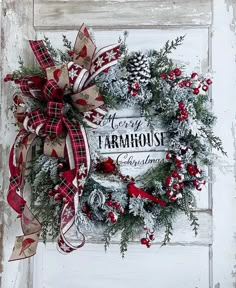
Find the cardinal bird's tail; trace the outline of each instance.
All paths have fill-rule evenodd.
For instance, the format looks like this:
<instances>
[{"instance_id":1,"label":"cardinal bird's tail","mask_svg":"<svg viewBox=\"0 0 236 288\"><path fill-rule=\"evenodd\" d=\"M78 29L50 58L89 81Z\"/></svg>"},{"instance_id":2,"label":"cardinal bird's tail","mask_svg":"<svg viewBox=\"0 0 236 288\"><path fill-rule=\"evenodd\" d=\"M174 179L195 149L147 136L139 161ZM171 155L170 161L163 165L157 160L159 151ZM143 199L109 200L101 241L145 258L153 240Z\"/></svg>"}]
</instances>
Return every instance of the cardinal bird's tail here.
<instances>
[{"instance_id":1,"label":"cardinal bird's tail","mask_svg":"<svg viewBox=\"0 0 236 288\"><path fill-rule=\"evenodd\" d=\"M157 203L164 207L166 206L166 202L160 199L155 197L152 195L150 195L149 199L152 200L152 201Z\"/></svg>"},{"instance_id":2,"label":"cardinal bird's tail","mask_svg":"<svg viewBox=\"0 0 236 288\"><path fill-rule=\"evenodd\" d=\"M143 199L149 199L154 202L160 204L160 205L165 207L166 206L166 202L158 198L135 186L133 182L131 182L127 184L127 186L128 192L131 197L139 197Z\"/></svg>"}]
</instances>

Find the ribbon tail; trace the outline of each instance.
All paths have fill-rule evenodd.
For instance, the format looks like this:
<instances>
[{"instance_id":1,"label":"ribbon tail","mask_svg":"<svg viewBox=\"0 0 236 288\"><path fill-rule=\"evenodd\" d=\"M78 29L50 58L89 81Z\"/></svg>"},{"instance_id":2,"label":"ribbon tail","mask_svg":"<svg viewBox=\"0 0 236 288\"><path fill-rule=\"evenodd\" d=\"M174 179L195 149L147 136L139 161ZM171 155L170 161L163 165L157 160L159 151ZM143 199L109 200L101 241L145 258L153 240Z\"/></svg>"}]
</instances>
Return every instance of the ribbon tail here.
<instances>
[{"instance_id":1,"label":"ribbon tail","mask_svg":"<svg viewBox=\"0 0 236 288\"><path fill-rule=\"evenodd\" d=\"M55 66L54 62L47 49L45 45L44 44L43 40L35 40L37 41L30 40L29 42L33 52L38 62L43 69L45 69L49 67Z\"/></svg>"},{"instance_id":2,"label":"ribbon tail","mask_svg":"<svg viewBox=\"0 0 236 288\"><path fill-rule=\"evenodd\" d=\"M69 203L64 206L61 217L61 226L60 233L58 239L57 248L59 252L63 254L67 254L72 252L84 246L85 242L85 238L84 234L79 231L78 227L75 222L77 208L75 206L76 199L74 202ZM81 236L80 244L76 244L76 245L72 244L71 237L71 231L77 231ZM72 211L71 216L69 216L69 220L68 218L65 224L65 219L66 215L69 215L67 211ZM74 196L78 198L78 194ZM68 238L67 236L68 233Z\"/></svg>"},{"instance_id":3,"label":"ribbon tail","mask_svg":"<svg viewBox=\"0 0 236 288\"><path fill-rule=\"evenodd\" d=\"M79 231L78 226L75 222L76 214L79 208L79 198L83 191L84 186L88 173L90 166L90 155L88 143L86 133L84 127L76 123L71 122L64 118L63 121L67 129L68 133L66 140L66 144L70 167L71 170L67 171L62 175L63 193L69 200L69 202L65 204L61 216L61 221L60 234L58 240L58 250L62 253L69 253L83 246L85 242L85 238L83 234ZM72 230L73 232L75 228L82 238L80 245L73 245L67 236ZM73 177L70 176L73 174Z\"/></svg>"},{"instance_id":4,"label":"ribbon tail","mask_svg":"<svg viewBox=\"0 0 236 288\"><path fill-rule=\"evenodd\" d=\"M22 236L17 236L12 253L10 257L9 261L24 259L32 256L35 254L39 237L39 234L41 230L41 225L27 206L23 196L18 194L23 191L24 181L23 182L25 168L28 152L36 136L34 135L29 138L29 133L22 129L17 135L13 146L10 153L9 161L10 175L11 175L10 179L9 190L7 200L9 204L19 215L21 219L21 223L23 234Z\"/></svg>"}]
</instances>

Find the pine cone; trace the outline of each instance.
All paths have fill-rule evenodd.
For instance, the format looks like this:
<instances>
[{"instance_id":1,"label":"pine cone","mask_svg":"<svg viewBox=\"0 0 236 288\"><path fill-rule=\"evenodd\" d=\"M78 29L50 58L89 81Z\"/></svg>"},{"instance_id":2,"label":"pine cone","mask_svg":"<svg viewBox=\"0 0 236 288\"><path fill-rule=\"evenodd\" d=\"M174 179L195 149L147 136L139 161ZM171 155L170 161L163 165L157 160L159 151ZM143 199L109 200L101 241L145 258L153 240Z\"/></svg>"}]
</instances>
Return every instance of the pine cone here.
<instances>
[{"instance_id":1,"label":"pine cone","mask_svg":"<svg viewBox=\"0 0 236 288\"><path fill-rule=\"evenodd\" d=\"M147 85L149 82L151 77L150 73L150 69L148 61L146 56L141 52L135 52L131 54L128 61L127 72L128 70L128 80L130 85L132 86L132 84L137 82L141 84L142 85Z\"/></svg>"}]
</instances>

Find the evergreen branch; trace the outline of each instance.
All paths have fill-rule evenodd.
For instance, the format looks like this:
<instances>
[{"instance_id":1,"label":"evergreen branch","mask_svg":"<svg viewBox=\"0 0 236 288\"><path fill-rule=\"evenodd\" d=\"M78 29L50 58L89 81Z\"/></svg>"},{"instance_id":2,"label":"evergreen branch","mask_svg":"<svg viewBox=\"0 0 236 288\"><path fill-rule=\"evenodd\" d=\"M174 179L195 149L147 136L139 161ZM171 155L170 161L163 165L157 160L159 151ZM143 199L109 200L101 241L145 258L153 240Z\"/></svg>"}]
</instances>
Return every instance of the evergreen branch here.
<instances>
[{"instance_id":1,"label":"evergreen branch","mask_svg":"<svg viewBox=\"0 0 236 288\"><path fill-rule=\"evenodd\" d=\"M58 53L56 49L55 50L51 43L50 39L48 37L44 36L44 41L46 48L48 51L50 55L53 59L55 61L57 61L58 55Z\"/></svg>"},{"instance_id":2,"label":"evergreen branch","mask_svg":"<svg viewBox=\"0 0 236 288\"><path fill-rule=\"evenodd\" d=\"M133 235L133 226L125 226L121 234L120 251L120 252L122 256L123 259L125 256L126 251L127 253L128 248L128 244L131 239L132 239Z\"/></svg>"},{"instance_id":3,"label":"evergreen branch","mask_svg":"<svg viewBox=\"0 0 236 288\"><path fill-rule=\"evenodd\" d=\"M68 39L66 35L63 34L62 36L63 38L63 45L66 49L67 48L68 51L72 51L72 42Z\"/></svg>"},{"instance_id":4,"label":"evergreen branch","mask_svg":"<svg viewBox=\"0 0 236 288\"><path fill-rule=\"evenodd\" d=\"M216 118L211 111L210 111L206 108L206 104L208 101L208 95L199 95L194 102L193 105L196 112L196 119L200 120L203 124L209 127L211 127L215 122Z\"/></svg>"},{"instance_id":5,"label":"evergreen branch","mask_svg":"<svg viewBox=\"0 0 236 288\"><path fill-rule=\"evenodd\" d=\"M147 186L151 185L152 183L156 181L163 182L166 177L170 172L171 163L170 162L166 162L163 160L159 162L158 165L146 173L142 176L142 179L146 181L144 182L147 183Z\"/></svg>"},{"instance_id":6,"label":"evergreen branch","mask_svg":"<svg viewBox=\"0 0 236 288\"><path fill-rule=\"evenodd\" d=\"M45 78L45 71L39 66L25 66L24 62L20 56L18 61L19 65L19 69L13 71L12 75L12 79L15 80L19 80L23 78L24 76L29 75L35 76L39 76L43 78Z\"/></svg>"},{"instance_id":7,"label":"evergreen branch","mask_svg":"<svg viewBox=\"0 0 236 288\"><path fill-rule=\"evenodd\" d=\"M119 38L118 42L120 43L120 47L121 55L122 55L119 60L119 62L123 67L127 67L128 61L128 48L127 44L128 32L126 31L124 31L123 36L123 38L119 37Z\"/></svg>"},{"instance_id":8,"label":"evergreen branch","mask_svg":"<svg viewBox=\"0 0 236 288\"><path fill-rule=\"evenodd\" d=\"M177 37L175 40L169 41L169 40L165 43L164 48L162 48L159 52L161 56L162 54L162 57L173 52L171 51L174 50L179 46L182 45L183 41L184 41L185 35Z\"/></svg>"},{"instance_id":9,"label":"evergreen branch","mask_svg":"<svg viewBox=\"0 0 236 288\"><path fill-rule=\"evenodd\" d=\"M108 226L104 232L105 246L105 251L108 248L112 237L113 236L119 231L122 231L121 234L120 250L122 257L124 257L127 250L128 244L129 241L133 238L136 227L138 227L143 223L141 218L128 213L126 213L119 216L116 223L115 223L110 226Z\"/></svg>"},{"instance_id":10,"label":"evergreen branch","mask_svg":"<svg viewBox=\"0 0 236 288\"><path fill-rule=\"evenodd\" d=\"M161 246L165 246L166 245L170 242L171 238L171 237L173 234L172 230L173 231L172 223L168 221L166 221L165 225L164 223L165 227L165 231L164 234L165 232L164 238L162 242Z\"/></svg>"},{"instance_id":11,"label":"evergreen branch","mask_svg":"<svg viewBox=\"0 0 236 288\"><path fill-rule=\"evenodd\" d=\"M198 129L200 130L200 131L204 133L209 142L211 146L219 151L221 151L222 154L226 156L227 156L227 152L225 152L223 146L222 141L219 137L214 135L213 131L211 129L207 129L207 128L202 127Z\"/></svg>"},{"instance_id":12,"label":"evergreen branch","mask_svg":"<svg viewBox=\"0 0 236 288\"><path fill-rule=\"evenodd\" d=\"M190 210L189 214L190 224L193 228L192 230L194 231L196 237L198 234L198 228L199 226L198 219L193 212L193 211Z\"/></svg>"}]
</instances>

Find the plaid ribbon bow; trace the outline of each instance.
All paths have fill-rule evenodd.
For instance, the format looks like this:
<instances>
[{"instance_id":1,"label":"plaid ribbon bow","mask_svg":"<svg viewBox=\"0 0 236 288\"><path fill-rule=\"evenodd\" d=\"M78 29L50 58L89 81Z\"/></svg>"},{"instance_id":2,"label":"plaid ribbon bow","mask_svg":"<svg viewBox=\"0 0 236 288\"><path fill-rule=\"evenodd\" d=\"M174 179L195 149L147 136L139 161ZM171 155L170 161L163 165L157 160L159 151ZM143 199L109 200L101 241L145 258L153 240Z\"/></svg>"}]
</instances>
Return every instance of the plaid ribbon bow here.
<instances>
[{"instance_id":1,"label":"plaid ribbon bow","mask_svg":"<svg viewBox=\"0 0 236 288\"><path fill-rule=\"evenodd\" d=\"M79 245L73 245L67 236L74 225L76 212L78 208L80 196L82 194L90 166L90 155L86 132L83 126L66 118L62 113L63 105L63 95L65 89L71 91L70 96L73 104L82 115L85 123L91 127L95 128L99 125L106 113L102 106L104 104L102 98L96 85L89 86L92 80L100 73L107 70L112 66L116 64L119 56L119 45L109 45L96 52L96 47L92 40L86 27L82 24L75 42L72 61L62 65L56 66L45 46L42 40L38 41L30 41L30 45L39 63L46 72L47 80L37 76L25 76L20 83L20 87L24 96L47 102L46 116L39 108L28 113L23 121L23 127L17 136L10 155L9 162L11 175L9 188L8 201L11 206L21 217L23 231L24 235L17 238L10 261L26 258L35 254L40 230L41 226L27 207L26 202L23 197L24 169L28 151L34 140L37 135L45 138L43 146L48 148L43 152L48 154L48 150L52 151L50 155L54 157L63 157L68 159L70 169L65 171L60 174L60 182L54 187L54 192L62 197L65 204L62 213L61 218L60 233L58 239L58 248L61 253L69 253L83 246L85 242L85 238L83 234L79 232L82 238ZM66 138L61 138L64 143L65 147L63 154L56 148L50 150L50 138L53 134L62 137L63 131L67 131Z\"/></svg>"}]
</instances>

